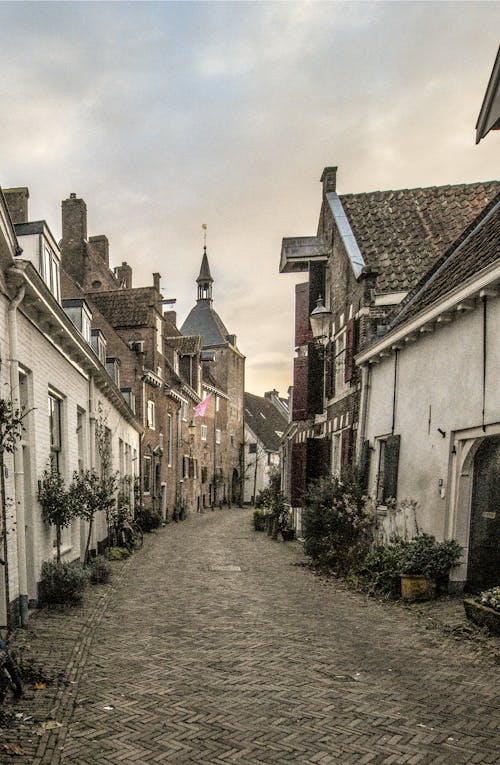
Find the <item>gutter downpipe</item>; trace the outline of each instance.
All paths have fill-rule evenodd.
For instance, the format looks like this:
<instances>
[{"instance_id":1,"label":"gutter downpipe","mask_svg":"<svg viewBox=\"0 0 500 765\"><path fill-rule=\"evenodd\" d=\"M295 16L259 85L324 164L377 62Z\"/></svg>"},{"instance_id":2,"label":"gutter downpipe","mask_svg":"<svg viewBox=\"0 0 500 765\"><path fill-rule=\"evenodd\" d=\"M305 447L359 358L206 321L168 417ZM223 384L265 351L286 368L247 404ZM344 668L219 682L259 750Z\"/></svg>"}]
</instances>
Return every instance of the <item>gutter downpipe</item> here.
<instances>
[{"instance_id":1,"label":"gutter downpipe","mask_svg":"<svg viewBox=\"0 0 500 765\"><path fill-rule=\"evenodd\" d=\"M17 555L18 568L20 624L24 627L28 625L28 596L27 573L26 538L25 527L24 488L24 474L22 449L16 448L13 453L14 469L14 479L16 518ZM11 399L13 406L19 409L19 375L17 310L24 298L26 289L25 282L19 288L15 297L11 300L8 310L8 325L10 356L10 377Z\"/></svg>"},{"instance_id":2,"label":"gutter downpipe","mask_svg":"<svg viewBox=\"0 0 500 765\"><path fill-rule=\"evenodd\" d=\"M362 384L361 409L360 414L360 423L357 450L357 455L361 454L361 449L363 442L365 439L369 395L371 378L371 364L366 364L361 367L363 381Z\"/></svg>"}]
</instances>

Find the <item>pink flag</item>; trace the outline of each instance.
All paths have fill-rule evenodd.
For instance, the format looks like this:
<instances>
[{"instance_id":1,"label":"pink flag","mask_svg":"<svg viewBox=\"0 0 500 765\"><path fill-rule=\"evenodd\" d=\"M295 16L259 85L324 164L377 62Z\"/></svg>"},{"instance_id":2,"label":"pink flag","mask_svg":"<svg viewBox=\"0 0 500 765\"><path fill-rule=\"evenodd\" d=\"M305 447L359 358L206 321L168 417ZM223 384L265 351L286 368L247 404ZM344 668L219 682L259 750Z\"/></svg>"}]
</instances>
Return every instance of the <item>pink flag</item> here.
<instances>
[{"instance_id":1,"label":"pink flag","mask_svg":"<svg viewBox=\"0 0 500 765\"><path fill-rule=\"evenodd\" d=\"M206 410L208 406L211 396L211 394L208 394L204 400L198 404L195 408L195 417L201 417L205 416Z\"/></svg>"}]
</instances>

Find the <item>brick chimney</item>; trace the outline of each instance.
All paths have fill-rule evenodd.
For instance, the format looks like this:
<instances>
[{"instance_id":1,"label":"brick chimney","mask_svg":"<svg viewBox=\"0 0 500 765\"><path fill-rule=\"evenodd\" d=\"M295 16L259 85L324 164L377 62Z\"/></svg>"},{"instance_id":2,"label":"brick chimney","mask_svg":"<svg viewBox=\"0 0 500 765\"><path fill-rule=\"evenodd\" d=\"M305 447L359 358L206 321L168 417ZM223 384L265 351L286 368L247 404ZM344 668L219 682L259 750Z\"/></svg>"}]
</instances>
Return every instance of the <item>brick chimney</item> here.
<instances>
[{"instance_id":1,"label":"brick chimney","mask_svg":"<svg viewBox=\"0 0 500 765\"><path fill-rule=\"evenodd\" d=\"M157 292L160 292L160 286L161 276L160 274L156 272L157 273L153 273L153 285Z\"/></svg>"},{"instance_id":2,"label":"brick chimney","mask_svg":"<svg viewBox=\"0 0 500 765\"><path fill-rule=\"evenodd\" d=\"M323 185L323 197L325 197L327 193L334 192L336 191L336 182L337 166L333 167L325 167L322 174L321 179L320 179Z\"/></svg>"},{"instance_id":3,"label":"brick chimney","mask_svg":"<svg viewBox=\"0 0 500 765\"><path fill-rule=\"evenodd\" d=\"M132 269L126 262L122 262L121 266L115 267L114 272L116 277L119 282L122 289L132 289Z\"/></svg>"},{"instance_id":4,"label":"brick chimney","mask_svg":"<svg viewBox=\"0 0 500 765\"><path fill-rule=\"evenodd\" d=\"M29 219L28 212L28 207L29 191L27 187L18 187L16 188L3 189L3 192L10 216L13 224L27 223Z\"/></svg>"},{"instance_id":5,"label":"brick chimney","mask_svg":"<svg viewBox=\"0 0 500 765\"><path fill-rule=\"evenodd\" d=\"M86 242L87 238L87 208L83 199L78 199L75 193L71 193L69 198L62 201L62 238L60 245L62 256L62 265L65 271L83 288L87 264Z\"/></svg>"},{"instance_id":6,"label":"brick chimney","mask_svg":"<svg viewBox=\"0 0 500 765\"><path fill-rule=\"evenodd\" d=\"M109 243L107 237L104 235L94 235L96 236L89 237L88 241L91 247L92 252L99 256L104 262L109 269Z\"/></svg>"}]
</instances>

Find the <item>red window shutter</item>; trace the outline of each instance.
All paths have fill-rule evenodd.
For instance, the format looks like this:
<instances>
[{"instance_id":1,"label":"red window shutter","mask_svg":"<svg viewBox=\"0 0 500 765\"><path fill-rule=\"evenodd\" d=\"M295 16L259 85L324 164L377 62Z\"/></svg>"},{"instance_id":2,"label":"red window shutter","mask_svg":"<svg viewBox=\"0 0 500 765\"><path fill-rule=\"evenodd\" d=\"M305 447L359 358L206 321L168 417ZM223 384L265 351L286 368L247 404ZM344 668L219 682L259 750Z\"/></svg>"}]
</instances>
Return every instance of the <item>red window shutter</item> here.
<instances>
[{"instance_id":1,"label":"red window shutter","mask_svg":"<svg viewBox=\"0 0 500 765\"><path fill-rule=\"evenodd\" d=\"M294 421L307 419L308 374L308 357L298 357L294 359L294 384L293 395L292 418Z\"/></svg>"},{"instance_id":2,"label":"red window shutter","mask_svg":"<svg viewBox=\"0 0 500 765\"><path fill-rule=\"evenodd\" d=\"M295 347L307 344L313 339L309 321L309 282L296 285L295 292Z\"/></svg>"}]
</instances>

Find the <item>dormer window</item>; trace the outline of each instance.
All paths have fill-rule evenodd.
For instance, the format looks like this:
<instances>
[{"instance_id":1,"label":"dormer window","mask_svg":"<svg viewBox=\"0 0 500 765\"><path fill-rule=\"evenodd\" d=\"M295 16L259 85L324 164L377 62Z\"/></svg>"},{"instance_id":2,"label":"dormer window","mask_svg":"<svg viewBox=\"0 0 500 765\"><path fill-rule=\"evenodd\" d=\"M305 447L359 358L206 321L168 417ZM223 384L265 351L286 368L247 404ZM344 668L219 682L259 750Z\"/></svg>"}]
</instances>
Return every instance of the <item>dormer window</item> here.
<instances>
[{"instance_id":1,"label":"dormer window","mask_svg":"<svg viewBox=\"0 0 500 765\"><path fill-rule=\"evenodd\" d=\"M119 371L120 362L118 358L111 357L107 357L105 367L106 365L106 370L117 386L120 387L120 376Z\"/></svg>"},{"instance_id":2,"label":"dormer window","mask_svg":"<svg viewBox=\"0 0 500 765\"><path fill-rule=\"evenodd\" d=\"M56 300L61 303L60 282L60 252L57 244L45 221L41 221L22 223L15 225L16 236L23 251L22 258L31 262L38 272Z\"/></svg>"},{"instance_id":3,"label":"dormer window","mask_svg":"<svg viewBox=\"0 0 500 765\"><path fill-rule=\"evenodd\" d=\"M62 303L66 313L72 322L81 333L86 341L91 345L91 328L92 314L87 304L84 299L65 299Z\"/></svg>"},{"instance_id":4,"label":"dormer window","mask_svg":"<svg viewBox=\"0 0 500 765\"><path fill-rule=\"evenodd\" d=\"M44 240L42 243L42 277L56 299L60 302L60 266L59 259Z\"/></svg>"},{"instance_id":5,"label":"dormer window","mask_svg":"<svg viewBox=\"0 0 500 765\"><path fill-rule=\"evenodd\" d=\"M106 350L107 342L105 337L102 332L98 329L91 330L91 346L94 352L104 366L106 363Z\"/></svg>"}]
</instances>

